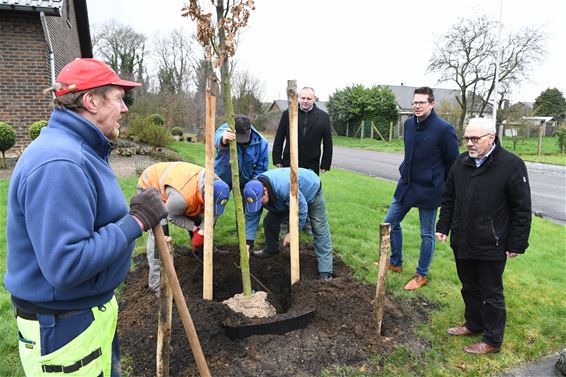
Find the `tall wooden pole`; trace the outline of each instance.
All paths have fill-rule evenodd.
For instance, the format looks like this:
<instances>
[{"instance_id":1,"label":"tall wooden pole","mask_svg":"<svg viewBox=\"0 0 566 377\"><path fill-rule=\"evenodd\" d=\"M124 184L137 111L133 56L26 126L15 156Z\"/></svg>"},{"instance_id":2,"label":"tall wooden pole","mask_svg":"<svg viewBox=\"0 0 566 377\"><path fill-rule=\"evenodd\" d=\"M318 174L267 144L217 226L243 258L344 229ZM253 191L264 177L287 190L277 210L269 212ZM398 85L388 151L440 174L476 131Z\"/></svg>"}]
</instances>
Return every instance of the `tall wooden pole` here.
<instances>
[{"instance_id":1,"label":"tall wooden pole","mask_svg":"<svg viewBox=\"0 0 566 377\"><path fill-rule=\"evenodd\" d=\"M297 85L296 80L288 80L287 91L288 97L289 119L290 158L290 196L289 219L290 244L291 262L291 284L297 283L300 279L299 237L299 231L298 227L299 223L298 214L299 214L298 201L298 102Z\"/></svg>"},{"instance_id":2,"label":"tall wooden pole","mask_svg":"<svg viewBox=\"0 0 566 377\"><path fill-rule=\"evenodd\" d=\"M389 223L382 223L380 226L380 255L378 267L378 275L375 301L374 299L376 322L376 330L379 337L381 334L381 329L386 287L387 277L387 261L390 250L390 231L391 227Z\"/></svg>"},{"instance_id":3,"label":"tall wooden pole","mask_svg":"<svg viewBox=\"0 0 566 377\"><path fill-rule=\"evenodd\" d=\"M212 300L213 296L213 243L214 221L214 142L215 124L216 96L214 92L215 86L215 78L210 74L207 79L205 99L206 107L206 126L205 131L206 139L205 149L206 153L205 162L205 209L204 218L205 224L204 247L203 280L203 299L208 300Z\"/></svg>"},{"instance_id":4,"label":"tall wooden pole","mask_svg":"<svg viewBox=\"0 0 566 377\"><path fill-rule=\"evenodd\" d=\"M156 377L169 377L169 365L170 345L172 322L172 316L173 298L171 288L167 278L164 265L161 263L160 270L160 293L158 319L157 348L156 366L157 365ZM167 247L169 255L172 257L171 245L170 240L167 240Z\"/></svg>"},{"instance_id":5,"label":"tall wooden pole","mask_svg":"<svg viewBox=\"0 0 566 377\"><path fill-rule=\"evenodd\" d=\"M211 376L195 328L176 274L172 258L169 254L167 244L162 227L159 224L152 228L160 257L161 263L164 267L173 295L179 313L194 357L200 374L207 377Z\"/></svg>"}]
</instances>

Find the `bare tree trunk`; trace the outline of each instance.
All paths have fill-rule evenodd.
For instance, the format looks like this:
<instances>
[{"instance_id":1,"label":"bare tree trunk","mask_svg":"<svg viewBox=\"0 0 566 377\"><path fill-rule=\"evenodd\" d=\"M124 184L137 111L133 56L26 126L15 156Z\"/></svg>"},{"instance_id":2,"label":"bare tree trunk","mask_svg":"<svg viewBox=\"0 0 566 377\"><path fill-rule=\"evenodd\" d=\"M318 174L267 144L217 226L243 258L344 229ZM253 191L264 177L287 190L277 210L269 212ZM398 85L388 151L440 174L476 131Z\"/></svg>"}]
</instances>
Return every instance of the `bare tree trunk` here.
<instances>
[{"instance_id":1,"label":"bare tree trunk","mask_svg":"<svg viewBox=\"0 0 566 377\"><path fill-rule=\"evenodd\" d=\"M232 176L232 192L235 204L237 229L240 253L240 266L242 274L242 278L243 292L246 297L252 295L249 265L249 258L246 247L245 221L241 191L240 192L239 171L236 140L229 141L230 153L230 161ZM231 89L231 85L228 56L224 56L221 68L221 75L222 93L228 125L234 131L235 127ZM224 16L224 4L220 0L216 8L217 14L217 20L220 22ZM219 34L219 45L224 46L226 37L224 29L220 27Z\"/></svg>"}]
</instances>

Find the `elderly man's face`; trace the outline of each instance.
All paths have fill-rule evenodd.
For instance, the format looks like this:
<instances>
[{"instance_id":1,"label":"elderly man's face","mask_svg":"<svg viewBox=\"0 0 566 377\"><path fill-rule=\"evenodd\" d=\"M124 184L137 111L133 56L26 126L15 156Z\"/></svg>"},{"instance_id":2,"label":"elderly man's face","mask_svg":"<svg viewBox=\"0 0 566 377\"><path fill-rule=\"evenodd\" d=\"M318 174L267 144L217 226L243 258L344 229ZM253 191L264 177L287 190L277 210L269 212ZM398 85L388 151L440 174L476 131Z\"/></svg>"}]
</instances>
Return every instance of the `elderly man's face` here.
<instances>
[{"instance_id":1,"label":"elderly man's face","mask_svg":"<svg viewBox=\"0 0 566 377\"><path fill-rule=\"evenodd\" d=\"M302 109L306 110L310 109L313 105L316 99L315 94L312 90L309 89L305 89L300 92L299 97L299 103Z\"/></svg>"},{"instance_id":2,"label":"elderly man's face","mask_svg":"<svg viewBox=\"0 0 566 377\"><path fill-rule=\"evenodd\" d=\"M482 127L472 125L465 128L464 139L470 157L475 158L483 158L490 150L494 142L495 137L495 133L487 131Z\"/></svg>"},{"instance_id":3,"label":"elderly man's face","mask_svg":"<svg viewBox=\"0 0 566 377\"><path fill-rule=\"evenodd\" d=\"M123 100L124 94L125 94L123 88L116 87L107 92L105 96L94 95L93 97L97 105L97 111L94 116L95 116L94 123L108 139L116 138L119 134L119 128L120 126L119 121L123 113L127 113L128 109Z\"/></svg>"}]
</instances>

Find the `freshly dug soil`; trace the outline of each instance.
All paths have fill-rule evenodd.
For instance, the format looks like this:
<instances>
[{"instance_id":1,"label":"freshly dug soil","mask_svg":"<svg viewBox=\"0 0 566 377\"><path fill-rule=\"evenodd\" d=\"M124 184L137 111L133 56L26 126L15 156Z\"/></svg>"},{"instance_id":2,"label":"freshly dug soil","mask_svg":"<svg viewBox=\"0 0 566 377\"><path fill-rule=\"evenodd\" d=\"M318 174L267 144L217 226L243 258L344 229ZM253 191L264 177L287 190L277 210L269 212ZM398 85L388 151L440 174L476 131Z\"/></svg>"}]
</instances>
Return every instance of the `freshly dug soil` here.
<instances>
[{"instance_id":1,"label":"freshly dug soil","mask_svg":"<svg viewBox=\"0 0 566 377\"><path fill-rule=\"evenodd\" d=\"M238 251L234 248L221 248L228 253L214 253L214 301L202 300L202 264L199 258L185 248L176 248L174 259L176 271L210 371L213 376L316 376L325 368L341 365L347 365L364 368L370 355L378 353L384 355L401 345L418 352L430 347L427 341L416 336L415 329L417 324L427 321L428 304L418 299L403 302L386 297L382 325L382 337L376 334L373 301L376 287L355 281L351 270L335 256L334 263L334 278L326 282L319 282L314 251L303 247L300 259L301 281L290 288L290 258L288 249L269 259L250 258L250 271L264 286L252 278L252 289L268 292L268 299L279 312L277 319L291 318L307 310L315 310L314 319L306 328L292 331L282 335L253 335L243 339L230 339L224 330L223 323L233 325L266 322L258 319L250 320L232 311L221 302L242 291ZM147 289L147 262L144 254L135 259L137 269L128 275L121 301L118 327L123 353L132 358L133 376L155 376L158 299ZM174 305L170 361L170 376L199 376L198 371L177 310Z\"/></svg>"}]
</instances>

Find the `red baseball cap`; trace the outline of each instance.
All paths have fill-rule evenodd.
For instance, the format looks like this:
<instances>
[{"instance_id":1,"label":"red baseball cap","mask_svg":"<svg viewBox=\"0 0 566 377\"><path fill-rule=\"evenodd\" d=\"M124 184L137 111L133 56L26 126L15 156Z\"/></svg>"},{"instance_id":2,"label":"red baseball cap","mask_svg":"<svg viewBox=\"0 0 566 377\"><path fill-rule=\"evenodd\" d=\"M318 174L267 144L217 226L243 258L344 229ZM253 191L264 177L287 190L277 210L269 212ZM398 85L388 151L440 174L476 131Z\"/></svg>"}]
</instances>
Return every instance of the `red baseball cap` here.
<instances>
[{"instance_id":1,"label":"red baseball cap","mask_svg":"<svg viewBox=\"0 0 566 377\"><path fill-rule=\"evenodd\" d=\"M87 58L78 58L63 67L56 80L56 82L66 85L63 88L55 92L55 96L58 97L68 93L85 90L108 85L115 85L126 89L141 86L141 83L131 81L123 80L110 67L100 60Z\"/></svg>"}]
</instances>

